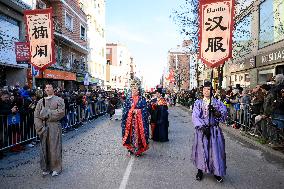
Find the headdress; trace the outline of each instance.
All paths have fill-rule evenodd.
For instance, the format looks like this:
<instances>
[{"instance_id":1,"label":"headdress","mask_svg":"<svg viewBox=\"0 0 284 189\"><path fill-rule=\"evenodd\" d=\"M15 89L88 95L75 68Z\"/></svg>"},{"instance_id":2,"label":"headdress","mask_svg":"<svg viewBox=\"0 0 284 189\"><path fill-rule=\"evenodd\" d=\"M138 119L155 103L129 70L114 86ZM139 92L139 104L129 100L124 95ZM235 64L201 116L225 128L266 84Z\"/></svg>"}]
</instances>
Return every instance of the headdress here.
<instances>
[{"instance_id":1,"label":"headdress","mask_svg":"<svg viewBox=\"0 0 284 189\"><path fill-rule=\"evenodd\" d=\"M163 86L161 85L157 85L156 88L156 92L160 93L161 95L163 92Z\"/></svg>"},{"instance_id":2,"label":"headdress","mask_svg":"<svg viewBox=\"0 0 284 189\"><path fill-rule=\"evenodd\" d=\"M135 77L135 78L131 80L130 84L130 88L133 89L134 88L141 89L141 82L139 78Z\"/></svg>"},{"instance_id":3,"label":"headdress","mask_svg":"<svg viewBox=\"0 0 284 189\"><path fill-rule=\"evenodd\" d=\"M212 85L210 81L205 81L204 83L204 87L211 87L211 85Z\"/></svg>"}]
</instances>

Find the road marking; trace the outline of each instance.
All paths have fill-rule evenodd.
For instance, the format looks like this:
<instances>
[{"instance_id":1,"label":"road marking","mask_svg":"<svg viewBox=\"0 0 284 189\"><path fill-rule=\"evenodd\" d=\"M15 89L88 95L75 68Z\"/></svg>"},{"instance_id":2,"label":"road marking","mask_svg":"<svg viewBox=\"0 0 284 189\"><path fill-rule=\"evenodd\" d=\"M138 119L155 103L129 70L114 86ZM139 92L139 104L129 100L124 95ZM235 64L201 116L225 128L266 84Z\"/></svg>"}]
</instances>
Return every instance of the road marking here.
<instances>
[{"instance_id":1,"label":"road marking","mask_svg":"<svg viewBox=\"0 0 284 189\"><path fill-rule=\"evenodd\" d=\"M132 169L133 161L134 163L134 158L132 155L131 158L129 162L125 172L121 183L119 189L126 189L126 184L127 186L128 180Z\"/></svg>"}]
</instances>

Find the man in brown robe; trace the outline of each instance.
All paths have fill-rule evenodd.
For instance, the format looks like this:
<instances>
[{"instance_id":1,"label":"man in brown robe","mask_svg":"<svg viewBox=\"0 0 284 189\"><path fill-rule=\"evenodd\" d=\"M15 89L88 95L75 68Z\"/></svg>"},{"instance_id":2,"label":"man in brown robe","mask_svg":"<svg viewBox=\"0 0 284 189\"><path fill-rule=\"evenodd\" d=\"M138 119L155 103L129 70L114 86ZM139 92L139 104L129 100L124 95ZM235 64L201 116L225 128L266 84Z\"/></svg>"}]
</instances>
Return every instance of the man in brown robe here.
<instances>
[{"instance_id":1,"label":"man in brown robe","mask_svg":"<svg viewBox=\"0 0 284 189\"><path fill-rule=\"evenodd\" d=\"M62 170L62 129L59 121L64 117L65 113L65 107L64 100L59 97L54 95L54 86L51 84L46 84L45 88L45 92L48 96L43 99L39 100L36 107L34 117L35 129L41 140L40 157L40 164L43 171L43 176L50 174L52 171L52 176L57 176Z\"/></svg>"}]
</instances>

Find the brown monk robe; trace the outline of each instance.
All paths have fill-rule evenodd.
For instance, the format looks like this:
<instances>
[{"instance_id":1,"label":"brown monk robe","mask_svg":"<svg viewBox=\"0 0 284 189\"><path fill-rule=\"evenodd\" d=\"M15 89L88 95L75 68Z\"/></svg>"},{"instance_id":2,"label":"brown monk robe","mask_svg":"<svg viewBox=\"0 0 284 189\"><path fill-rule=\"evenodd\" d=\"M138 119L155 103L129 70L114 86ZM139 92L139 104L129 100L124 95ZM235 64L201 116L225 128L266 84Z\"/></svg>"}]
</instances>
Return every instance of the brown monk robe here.
<instances>
[{"instance_id":1,"label":"brown monk robe","mask_svg":"<svg viewBox=\"0 0 284 189\"><path fill-rule=\"evenodd\" d=\"M65 114L65 107L64 100L58 96L54 96L53 85L46 85L45 90L48 96L44 100L43 104L43 99L39 100L36 107L34 116L35 122L35 129L41 140L40 157L40 164L43 171L43 176L48 175L51 171L53 176L57 176L62 170L62 129L59 120L63 118Z\"/></svg>"}]
</instances>

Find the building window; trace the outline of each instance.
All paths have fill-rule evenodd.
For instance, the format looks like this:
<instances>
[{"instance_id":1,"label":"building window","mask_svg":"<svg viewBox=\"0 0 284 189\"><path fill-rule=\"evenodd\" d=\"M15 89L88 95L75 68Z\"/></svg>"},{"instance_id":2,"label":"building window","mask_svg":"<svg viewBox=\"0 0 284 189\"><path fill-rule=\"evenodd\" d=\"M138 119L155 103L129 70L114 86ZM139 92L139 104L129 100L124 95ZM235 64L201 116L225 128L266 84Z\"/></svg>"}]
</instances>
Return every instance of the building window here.
<instances>
[{"instance_id":1,"label":"building window","mask_svg":"<svg viewBox=\"0 0 284 189\"><path fill-rule=\"evenodd\" d=\"M233 39L233 56L234 60L235 60L242 57L243 56L252 52L252 47L253 43L252 36L252 14L248 14L241 20L236 24L236 29L234 30Z\"/></svg>"},{"instance_id":2,"label":"building window","mask_svg":"<svg viewBox=\"0 0 284 189\"><path fill-rule=\"evenodd\" d=\"M111 54L111 49L109 48L106 49L106 54L109 55Z\"/></svg>"},{"instance_id":3,"label":"building window","mask_svg":"<svg viewBox=\"0 0 284 189\"><path fill-rule=\"evenodd\" d=\"M74 53L71 53L70 56L70 60L68 64L65 66L69 69L73 66L75 61L75 57Z\"/></svg>"},{"instance_id":4,"label":"building window","mask_svg":"<svg viewBox=\"0 0 284 189\"><path fill-rule=\"evenodd\" d=\"M69 15L66 11L65 13L65 26L67 29L68 30L72 32L73 32L73 19L71 15Z\"/></svg>"},{"instance_id":5,"label":"building window","mask_svg":"<svg viewBox=\"0 0 284 189\"><path fill-rule=\"evenodd\" d=\"M250 82L250 78L249 74L245 74L245 82Z\"/></svg>"},{"instance_id":6,"label":"building window","mask_svg":"<svg viewBox=\"0 0 284 189\"><path fill-rule=\"evenodd\" d=\"M284 39L284 1L282 0L265 0L264 2L260 4L259 13L260 22L259 35L259 48L262 48Z\"/></svg>"},{"instance_id":7,"label":"building window","mask_svg":"<svg viewBox=\"0 0 284 189\"><path fill-rule=\"evenodd\" d=\"M84 26L82 25L81 24L80 31L80 37L82 40L86 40L86 30Z\"/></svg>"}]
</instances>

